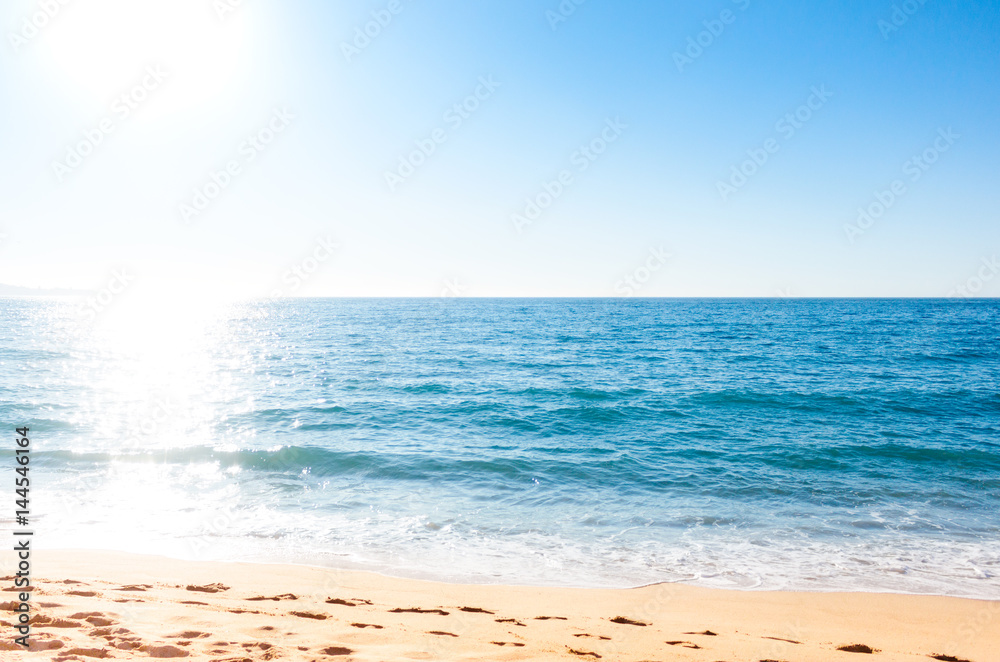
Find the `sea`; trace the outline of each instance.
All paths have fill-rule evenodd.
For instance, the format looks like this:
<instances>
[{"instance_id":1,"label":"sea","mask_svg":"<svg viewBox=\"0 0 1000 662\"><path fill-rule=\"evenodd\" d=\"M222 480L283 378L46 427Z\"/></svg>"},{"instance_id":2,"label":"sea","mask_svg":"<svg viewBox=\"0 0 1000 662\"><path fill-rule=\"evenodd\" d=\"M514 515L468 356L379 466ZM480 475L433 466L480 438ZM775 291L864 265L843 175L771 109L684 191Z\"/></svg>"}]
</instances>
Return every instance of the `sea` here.
<instances>
[{"instance_id":1,"label":"sea","mask_svg":"<svg viewBox=\"0 0 1000 662\"><path fill-rule=\"evenodd\" d=\"M14 528L15 427L30 428L30 526L37 548L118 550L188 559L306 564L462 583L628 588L663 581L742 590L871 591L1000 599L1000 302L995 300L687 299L280 299L160 309L86 305L62 298L0 298L0 418L7 427L0 468L9 498L0 510L0 527Z\"/></svg>"}]
</instances>

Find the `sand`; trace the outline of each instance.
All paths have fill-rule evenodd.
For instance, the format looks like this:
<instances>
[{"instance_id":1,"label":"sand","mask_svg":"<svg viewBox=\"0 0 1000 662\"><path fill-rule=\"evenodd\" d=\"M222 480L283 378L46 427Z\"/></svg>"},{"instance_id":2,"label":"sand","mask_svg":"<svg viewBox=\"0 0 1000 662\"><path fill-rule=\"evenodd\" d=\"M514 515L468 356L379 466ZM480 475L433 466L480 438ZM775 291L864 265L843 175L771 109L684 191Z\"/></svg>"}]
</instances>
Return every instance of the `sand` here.
<instances>
[{"instance_id":1,"label":"sand","mask_svg":"<svg viewBox=\"0 0 1000 662\"><path fill-rule=\"evenodd\" d=\"M16 596L10 576L2 581L5 625L0 643L0 661L174 658L197 660L371 660L571 660L749 662L776 660L792 662L926 661L936 654L974 662L1000 662L1000 602L951 598L858 593L749 592L714 590L671 583L624 590L542 588L448 584L391 578L376 574L299 566L190 562L106 552L63 551L34 553L32 652L15 645L11 613ZM840 651L846 646L870 647L874 653Z\"/></svg>"}]
</instances>

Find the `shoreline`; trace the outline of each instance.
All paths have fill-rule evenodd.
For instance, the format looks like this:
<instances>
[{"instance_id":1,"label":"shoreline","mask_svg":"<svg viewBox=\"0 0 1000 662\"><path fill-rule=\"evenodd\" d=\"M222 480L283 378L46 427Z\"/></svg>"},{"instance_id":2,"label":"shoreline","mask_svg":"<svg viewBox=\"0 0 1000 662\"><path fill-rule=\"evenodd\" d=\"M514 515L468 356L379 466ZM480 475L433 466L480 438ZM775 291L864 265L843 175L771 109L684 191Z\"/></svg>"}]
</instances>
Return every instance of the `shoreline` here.
<instances>
[{"instance_id":1,"label":"shoreline","mask_svg":"<svg viewBox=\"0 0 1000 662\"><path fill-rule=\"evenodd\" d=\"M398 578L367 571L274 563L184 561L160 557L88 550L34 551L31 640L37 652L23 652L14 643L12 561L3 562L6 635L0 642L4 660L171 657L203 660L451 660L604 659L640 661L658 659L740 662L767 660L821 661L856 658L839 647L859 646L878 650L879 661L930 660L934 654L975 662L996 662L1000 644L1000 601L888 593L739 590L661 583L626 589L570 588L448 583Z\"/></svg>"},{"instance_id":2,"label":"shoreline","mask_svg":"<svg viewBox=\"0 0 1000 662\"><path fill-rule=\"evenodd\" d=\"M1000 592L995 598L975 595L948 594L862 587L858 589L813 587L801 588L750 586L715 586L691 580L667 580L625 585L589 585L566 583L539 584L526 580L522 582L496 581L477 581L473 579L455 579L437 576L425 570L408 570L359 562L345 561L342 565L303 561L286 560L282 561L261 557L237 559L226 558L193 559L173 555L126 551L108 548L43 548L33 553L56 554L82 553L156 558L183 563L244 564L252 566L264 566L299 567L322 571L370 574L389 580L417 581L448 585L494 587L585 590L632 590L664 585L673 585L727 592L748 593L846 594L897 595L901 596L950 598L988 602L1000 601ZM3 574L3 564L0 560L0 574Z\"/></svg>"}]
</instances>

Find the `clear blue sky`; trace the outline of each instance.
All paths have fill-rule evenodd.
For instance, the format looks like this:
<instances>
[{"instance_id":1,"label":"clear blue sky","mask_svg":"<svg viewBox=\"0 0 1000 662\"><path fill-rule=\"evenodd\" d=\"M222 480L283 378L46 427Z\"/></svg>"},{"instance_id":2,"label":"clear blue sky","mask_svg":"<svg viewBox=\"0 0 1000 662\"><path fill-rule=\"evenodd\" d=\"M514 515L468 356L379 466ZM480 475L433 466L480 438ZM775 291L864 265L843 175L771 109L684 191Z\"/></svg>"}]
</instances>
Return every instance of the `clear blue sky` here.
<instances>
[{"instance_id":1,"label":"clear blue sky","mask_svg":"<svg viewBox=\"0 0 1000 662\"><path fill-rule=\"evenodd\" d=\"M1000 255L1000 1L888 0L817 3L778 1L625 2L556 0L301 2L214 0L10 0L0 11L0 234L0 283L99 289L124 268L137 295L170 291L236 295L559 296L944 296L971 283L979 295L1000 295L995 256ZM236 172L202 211L195 190L214 194L212 175L231 164Z\"/></svg>"}]
</instances>

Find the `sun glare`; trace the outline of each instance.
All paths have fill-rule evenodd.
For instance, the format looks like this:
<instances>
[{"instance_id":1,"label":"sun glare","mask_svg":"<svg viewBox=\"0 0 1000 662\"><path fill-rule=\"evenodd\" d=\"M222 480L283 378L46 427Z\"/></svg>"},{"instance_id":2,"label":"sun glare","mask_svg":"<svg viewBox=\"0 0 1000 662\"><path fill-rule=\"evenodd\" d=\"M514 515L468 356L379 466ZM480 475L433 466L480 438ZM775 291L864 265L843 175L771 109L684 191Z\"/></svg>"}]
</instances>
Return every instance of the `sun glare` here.
<instances>
[{"instance_id":1,"label":"sun glare","mask_svg":"<svg viewBox=\"0 0 1000 662\"><path fill-rule=\"evenodd\" d=\"M82 94L99 101L114 99L141 84L148 68L159 66L166 74L165 92L150 113L182 110L212 101L222 94L242 66L247 65L247 22L239 9L221 17L206 0L91 0L66 7L47 30L46 49L54 70Z\"/></svg>"}]
</instances>

